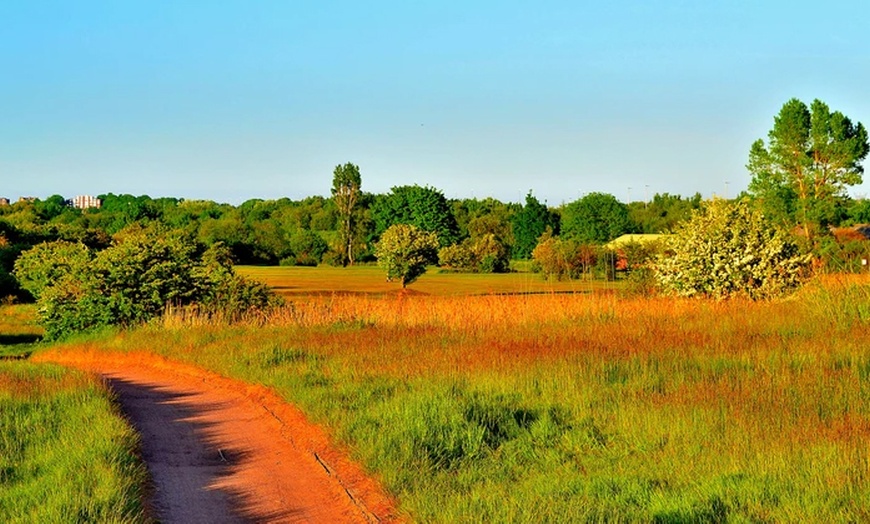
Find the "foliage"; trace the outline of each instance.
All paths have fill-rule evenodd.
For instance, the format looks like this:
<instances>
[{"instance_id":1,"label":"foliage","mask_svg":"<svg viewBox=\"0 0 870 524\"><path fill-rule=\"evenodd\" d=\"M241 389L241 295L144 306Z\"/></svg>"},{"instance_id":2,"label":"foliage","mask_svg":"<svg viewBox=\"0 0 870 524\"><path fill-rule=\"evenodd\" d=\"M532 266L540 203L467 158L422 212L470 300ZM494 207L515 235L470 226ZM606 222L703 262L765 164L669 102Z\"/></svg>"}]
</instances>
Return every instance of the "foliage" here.
<instances>
[{"instance_id":1,"label":"foliage","mask_svg":"<svg viewBox=\"0 0 870 524\"><path fill-rule=\"evenodd\" d=\"M786 232L767 221L761 213L742 200L732 203L721 200L713 200L702 211L694 212L691 219L679 227L667 241L666 253L659 257L657 264L657 277L662 288L670 293L683 296L704 296L718 298L744 296L754 299L764 299L778 296L797 287L803 279L811 256L800 253L797 245Z\"/></svg>"},{"instance_id":2,"label":"foliage","mask_svg":"<svg viewBox=\"0 0 870 524\"><path fill-rule=\"evenodd\" d=\"M838 111L832 112L826 104L817 99L808 107L799 99L792 99L785 103L774 121L774 125L768 134L768 146L760 139L751 145L747 167L753 177L749 187L751 194L762 201L766 211L770 211L776 218L787 217L801 224L808 238L834 221L835 198L844 193L846 187L862 183L862 163L870 150L867 132L862 123L853 124L850 119Z\"/></svg>"},{"instance_id":3,"label":"foliage","mask_svg":"<svg viewBox=\"0 0 870 524\"><path fill-rule=\"evenodd\" d=\"M339 235L343 253L346 258L347 263L352 265L354 261L354 241L356 234L357 224L355 210L359 200L361 189L361 177L358 166L351 163L335 166L331 191L340 219Z\"/></svg>"},{"instance_id":4,"label":"foliage","mask_svg":"<svg viewBox=\"0 0 870 524\"><path fill-rule=\"evenodd\" d=\"M219 244L205 251L188 237L177 231L167 231L160 228L135 228L122 231L112 246L94 254L84 246L60 242L43 244L22 256L14 273L37 296L41 319L48 338L57 338L72 333L110 325L129 325L146 321L160 315L168 305L184 306L194 304L232 318L251 310L268 307L271 297L264 285L247 281L233 272L228 250Z\"/></svg>"},{"instance_id":5,"label":"foliage","mask_svg":"<svg viewBox=\"0 0 870 524\"><path fill-rule=\"evenodd\" d=\"M561 237L584 243L605 243L623 234L632 232L634 227L629 216L628 207L616 199L613 195L594 192L566 205L562 210L561 229Z\"/></svg>"},{"instance_id":6,"label":"foliage","mask_svg":"<svg viewBox=\"0 0 870 524\"><path fill-rule=\"evenodd\" d=\"M438 260L440 265L450 268L483 273L502 273L508 271L509 265L508 248L498 240L494 234L489 233L475 239L467 239L461 243L441 248L438 253Z\"/></svg>"},{"instance_id":7,"label":"foliage","mask_svg":"<svg viewBox=\"0 0 870 524\"><path fill-rule=\"evenodd\" d=\"M393 187L389 194L376 198L373 204L372 213L375 229L375 236L381 236L391 225L404 224L412 225L424 231L435 233L441 247L448 246L456 242L459 237L458 225L447 200L441 192L434 188L414 185Z\"/></svg>"},{"instance_id":8,"label":"foliage","mask_svg":"<svg viewBox=\"0 0 870 524\"><path fill-rule=\"evenodd\" d=\"M821 263L827 272L835 273L859 273L868 271L867 263L870 263L870 240L862 234L853 230L851 235L826 236L820 239L818 251Z\"/></svg>"},{"instance_id":9,"label":"foliage","mask_svg":"<svg viewBox=\"0 0 870 524\"><path fill-rule=\"evenodd\" d=\"M83 271L93 258L93 254L85 244L60 241L42 243L37 245L25 252L15 261L15 270L20 286L31 294L35 299L39 299L45 289L71 274L75 274Z\"/></svg>"},{"instance_id":10,"label":"foliage","mask_svg":"<svg viewBox=\"0 0 870 524\"><path fill-rule=\"evenodd\" d=\"M665 244L664 238L646 241L631 241L623 243L616 248L617 255L622 263L627 274L627 293L645 296L652 296L657 290L655 267L655 260L664 252Z\"/></svg>"},{"instance_id":11,"label":"foliage","mask_svg":"<svg viewBox=\"0 0 870 524\"><path fill-rule=\"evenodd\" d=\"M540 203L530 190L526 196L525 205L522 209L516 212L511 220L511 224L514 241L512 257L516 259L526 259L530 258L540 236L544 234L548 227L554 232L558 234L559 230L559 216L548 209L545 205Z\"/></svg>"},{"instance_id":12,"label":"foliage","mask_svg":"<svg viewBox=\"0 0 870 524\"><path fill-rule=\"evenodd\" d=\"M628 205L630 219L639 233L654 234L663 233L672 229L680 222L689 218L693 210L700 208L702 199L701 194L697 193L689 198L667 193L660 194L656 193L650 202L633 202Z\"/></svg>"},{"instance_id":13,"label":"foliage","mask_svg":"<svg viewBox=\"0 0 870 524\"><path fill-rule=\"evenodd\" d=\"M396 224L387 229L382 236L376 247L376 254L379 266L386 270L388 279L399 279L403 288L414 281L426 271L426 265L436 263L437 259L438 240L436 234L422 230L412 225L404 224Z\"/></svg>"},{"instance_id":14,"label":"foliage","mask_svg":"<svg viewBox=\"0 0 870 524\"><path fill-rule=\"evenodd\" d=\"M870 199L866 198L863 198L852 201L847 211L850 223L855 224L870 224Z\"/></svg>"},{"instance_id":15,"label":"foliage","mask_svg":"<svg viewBox=\"0 0 870 524\"><path fill-rule=\"evenodd\" d=\"M559 281L564 278L573 279L589 273L596 264L598 256L596 247L569 239L564 239L553 236L548 230L540 239L532 254L534 261L545 278L554 278Z\"/></svg>"},{"instance_id":16,"label":"foliage","mask_svg":"<svg viewBox=\"0 0 870 524\"><path fill-rule=\"evenodd\" d=\"M289 246L296 261L296 265L317 265L322 259L323 255L327 252L328 248L327 244L320 235L309 230L299 230L290 237Z\"/></svg>"}]
</instances>

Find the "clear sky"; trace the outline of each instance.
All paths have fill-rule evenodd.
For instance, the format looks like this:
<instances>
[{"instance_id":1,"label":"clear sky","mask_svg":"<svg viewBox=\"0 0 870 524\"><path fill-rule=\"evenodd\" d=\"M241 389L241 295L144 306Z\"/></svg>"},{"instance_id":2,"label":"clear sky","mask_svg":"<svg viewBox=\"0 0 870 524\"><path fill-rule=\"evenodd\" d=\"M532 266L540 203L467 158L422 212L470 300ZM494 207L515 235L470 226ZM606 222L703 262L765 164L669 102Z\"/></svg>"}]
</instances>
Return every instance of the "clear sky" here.
<instances>
[{"instance_id":1,"label":"clear sky","mask_svg":"<svg viewBox=\"0 0 870 524\"><path fill-rule=\"evenodd\" d=\"M781 105L793 96L810 103L816 97L855 120L870 126L870 2L861 1L522 1L313 1L153 0L80 1L2 0L0 4L0 197L127 193L239 202L249 199L328 195L334 166L349 161L360 165L364 191L385 192L392 186L416 183L440 188L448 197L493 197L517 202L529 189L554 206L593 191L610 192L622 200L640 200L656 192L732 196L747 186L746 158L752 141L767 134ZM868 196L870 182L852 190L853 195Z\"/></svg>"}]
</instances>

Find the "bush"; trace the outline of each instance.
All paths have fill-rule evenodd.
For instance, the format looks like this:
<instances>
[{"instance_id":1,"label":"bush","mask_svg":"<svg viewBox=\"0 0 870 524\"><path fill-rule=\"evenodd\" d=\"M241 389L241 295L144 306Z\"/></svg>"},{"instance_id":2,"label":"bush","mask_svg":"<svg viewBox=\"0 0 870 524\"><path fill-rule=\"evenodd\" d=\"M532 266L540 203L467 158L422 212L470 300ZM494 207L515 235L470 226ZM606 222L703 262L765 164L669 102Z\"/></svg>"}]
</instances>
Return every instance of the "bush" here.
<instances>
[{"instance_id":1,"label":"bush","mask_svg":"<svg viewBox=\"0 0 870 524\"><path fill-rule=\"evenodd\" d=\"M577 242L573 240L565 240L552 236L548 231L540 239L532 254L536 269L539 269L545 278L554 278L558 280L565 278L573 279L590 272L595 266L598 259L596 247Z\"/></svg>"},{"instance_id":2,"label":"bush","mask_svg":"<svg viewBox=\"0 0 870 524\"><path fill-rule=\"evenodd\" d=\"M679 296L703 296L721 298L737 295L760 299L778 296L799 285L811 259L810 254L801 254L797 244L787 233L766 220L760 211L754 210L744 200L733 203L722 200L714 200L698 211L693 212L691 219L680 226L666 242L666 250L657 260L657 281L665 291Z\"/></svg>"},{"instance_id":3,"label":"bush","mask_svg":"<svg viewBox=\"0 0 870 524\"><path fill-rule=\"evenodd\" d=\"M136 227L122 232L111 247L95 253L80 244L74 245L64 242L46 243L24 254L16 264L16 276L37 296L41 321L50 340L69 334L110 325L133 325L161 315L167 305L186 306L195 304L204 311L234 318L249 310L268 307L274 299L264 285L247 281L233 272L228 249L219 243L206 250L181 232L162 229Z\"/></svg>"},{"instance_id":4,"label":"bush","mask_svg":"<svg viewBox=\"0 0 870 524\"><path fill-rule=\"evenodd\" d=\"M456 244L442 248L438 253L439 264L445 267L467 271L486 273L501 273L509 271L509 250L504 244L498 241L494 234L487 234L475 240L467 239L460 244Z\"/></svg>"}]
</instances>

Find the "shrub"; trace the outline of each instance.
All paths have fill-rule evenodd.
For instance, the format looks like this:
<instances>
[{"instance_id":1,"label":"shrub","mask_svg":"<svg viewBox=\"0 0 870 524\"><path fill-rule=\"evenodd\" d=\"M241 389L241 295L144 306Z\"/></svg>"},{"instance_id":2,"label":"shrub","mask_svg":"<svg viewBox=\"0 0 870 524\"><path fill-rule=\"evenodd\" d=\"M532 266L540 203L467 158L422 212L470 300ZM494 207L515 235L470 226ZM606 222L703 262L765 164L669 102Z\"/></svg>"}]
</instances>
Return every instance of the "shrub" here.
<instances>
[{"instance_id":1,"label":"shrub","mask_svg":"<svg viewBox=\"0 0 870 524\"><path fill-rule=\"evenodd\" d=\"M565 240L552 236L549 232L542 235L532 254L536 266L545 277L560 280L564 278L577 278L591 271L598 259L596 248L573 240Z\"/></svg>"},{"instance_id":2,"label":"shrub","mask_svg":"<svg viewBox=\"0 0 870 524\"><path fill-rule=\"evenodd\" d=\"M122 232L111 247L95 253L83 246L61 242L47 243L24 254L16 265L16 275L38 298L39 314L48 339L54 339L72 333L110 325L129 325L146 321L162 314L167 305L185 306L195 304L208 313L219 312L226 317L232 318L252 309L267 307L274 300L264 285L247 281L233 272L228 249L219 243L206 250L181 232L162 229L136 227Z\"/></svg>"},{"instance_id":3,"label":"shrub","mask_svg":"<svg viewBox=\"0 0 870 524\"><path fill-rule=\"evenodd\" d=\"M468 271L486 273L498 273L507 272L509 268L509 252L507 247L496 238L494 234L489 233L477 239L467 239L461 243L442 248L438 253L439 264L446 267Z\"/></svg>"},{"instance_id":4,"label":"shrub","mask_svg":"<svg viewBox=\"0 0 870 524\"><path fill-rule=\"evenodd\" d=\"M765 219L761 212L753 209L744 201L733 203L722 200L714 200L698 211L693 212L691 219L681 225L666 242L666 250L657 260L657 281L666 292L682 296L705 296L719 298L740 295L755 299L771 298L782 294L798 286L810 261L810 254L801 254L797 244L788 234Z\"/></svg>"}]
</instances>

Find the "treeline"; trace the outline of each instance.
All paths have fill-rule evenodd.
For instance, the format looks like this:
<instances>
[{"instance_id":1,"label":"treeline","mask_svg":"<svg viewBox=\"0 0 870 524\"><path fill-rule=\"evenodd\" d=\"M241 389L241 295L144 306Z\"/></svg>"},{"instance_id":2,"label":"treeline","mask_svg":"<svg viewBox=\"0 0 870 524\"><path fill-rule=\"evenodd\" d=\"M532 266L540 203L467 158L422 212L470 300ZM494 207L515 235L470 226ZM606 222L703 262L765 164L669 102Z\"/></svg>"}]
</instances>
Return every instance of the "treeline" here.
<instances>
[{"instance_id":1,"label":"treeline","mask_svg":"<svg viewBox=\"0 0 870 524\"><path fill-rule=\"evenodd\" d=\"M209 201L110 194L99 195L103 207L80 210L67 205L64 196L55 195L43 200L24 201L0 207L0 234L6 250L14 244L25 246L49 240L80 242L93 248L107 247L115 234L132 225L158 223L172 229L186 232L207 246L220 242L230 249L234 261L239 264L288 264L311 265L322 263L341 264L345 262L339 240L340 214L332 197L315 196L296 201L285 198L273 200L251 199L237 206ZM356 261L369 262L374 260L374 244L390 225L406 222L437 234L441 247L479 240L489 235L514 259L528 259L540 236L547 227L566 238L601 243L625 233L656 233L668 230L701 205L700 194L690 198L657 193L650 202L621 203L612 195L593 193L558 208L546 206L529 192L523 205L494 199L447 199L436 187L400 186L383 195L362 192L353 212L357 216L352 247Z\"/></svg>"},{"instance_id":2,"label":"treeline","mask_svg":"<svg viewBox=\"0 0 870 524\"><path fill-rule=\"evenodd\" d=\"M180 231L208 248L221 242L236 264L288 265L347 264L349 257L341 238L342 216L333 197L315 196L296 201L285 198L273 200L251 199L237 206L209 201L112 194L99 195L103 207L81 210L70 207L62 195L0 206L0 281L6 294L12 288L10 272L19 253L43 241L60 240L79 242L93 249L107 248L116 234L133 225L159 224L169 230ZM396 186L386 195L361 192L352 210L354 217L349 246L355 262L374 262L375 245L383 232L393 224L410 224L437 234L444 266L483 271L506 271L509 259L529 259L545 233L580 246L600 245L626 233L665 233L702 206L700 193L688 198L677 195L657 194L648 202L623 203L607 193L591 193L560 207L548 207L529 192L523 204L503 202L493 198L475 199L448 199L437 188L416 186ZM840 197L826 218L826 225L835 226L870 223L870 200Z\"/></svg>"}]
</instances>

